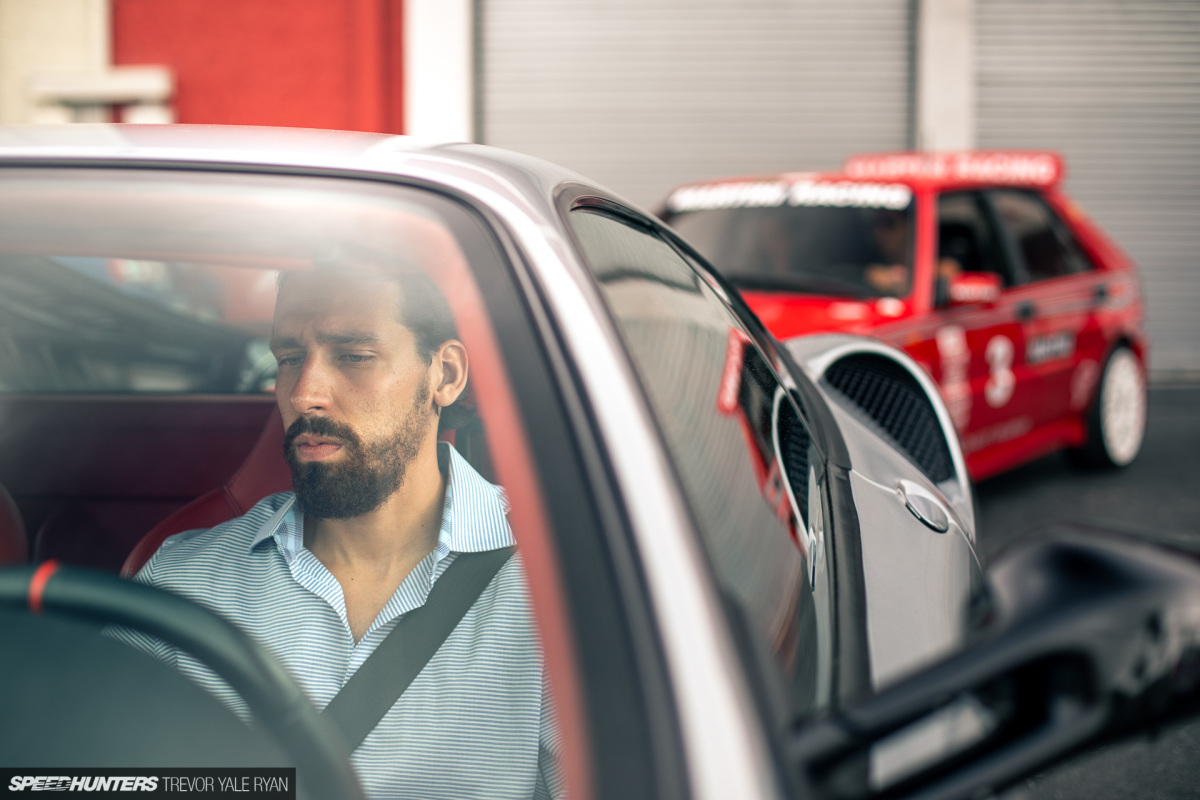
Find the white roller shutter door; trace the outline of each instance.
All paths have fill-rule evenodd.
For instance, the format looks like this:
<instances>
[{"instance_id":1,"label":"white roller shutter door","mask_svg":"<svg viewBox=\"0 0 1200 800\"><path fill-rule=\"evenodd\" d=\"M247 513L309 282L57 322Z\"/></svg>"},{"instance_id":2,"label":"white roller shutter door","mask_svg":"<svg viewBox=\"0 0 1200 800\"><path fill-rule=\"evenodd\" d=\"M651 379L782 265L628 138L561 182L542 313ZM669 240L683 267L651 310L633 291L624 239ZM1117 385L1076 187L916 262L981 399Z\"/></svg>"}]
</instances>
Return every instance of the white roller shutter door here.
<instances>
[{"instance_id":1,"label":"white roller shutter door","mask_svg":"<svg viewBox=\"0 0 1200 800\"><path fill-rule=\"evenodd\" d=\"M905 148L909 138L910 98L910 3L893 0L741 0L604 0L478 0L479 141L532 154L576 170L645 205L655 207L674 184L713 176L834 167L850 152Z\"/></svg>"},{"instance_id":2,"label":"white roller shutter door","mask_svg":"<svg viewBox=\"0 0 1200 800\"><path fill-rule=\"evenodd\" d=\"M1157 378L1200 375L1200 3L1190 0L977 0L979 137L980 147L1027 147L1060 149L1067 158L1069 193L1140 263L1148 302L1148 327L1152 340L1151 366Z\"/></svg>"}]
</instances>

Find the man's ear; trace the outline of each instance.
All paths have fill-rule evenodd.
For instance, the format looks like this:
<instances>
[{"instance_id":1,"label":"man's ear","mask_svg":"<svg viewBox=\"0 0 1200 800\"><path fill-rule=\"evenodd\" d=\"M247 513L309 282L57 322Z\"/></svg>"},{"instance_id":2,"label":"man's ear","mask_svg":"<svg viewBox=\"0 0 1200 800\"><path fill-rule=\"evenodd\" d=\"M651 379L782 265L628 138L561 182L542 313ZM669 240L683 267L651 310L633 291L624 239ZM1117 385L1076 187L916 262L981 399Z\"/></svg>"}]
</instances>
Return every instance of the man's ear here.
<instances>
[{"instance_id":1,"label":"man's ear","mask_svg":"<svg viewBox=\"0 0 1200 800\"><path fill-rule=\"evenodd\" d=\"M440 409L453 404L464 391L468 376L468 359L466 349L460 341L452 339L442 343L434 352L432 364L434 379L431 389L433 403Z\"/></svg>"}]
</instances>

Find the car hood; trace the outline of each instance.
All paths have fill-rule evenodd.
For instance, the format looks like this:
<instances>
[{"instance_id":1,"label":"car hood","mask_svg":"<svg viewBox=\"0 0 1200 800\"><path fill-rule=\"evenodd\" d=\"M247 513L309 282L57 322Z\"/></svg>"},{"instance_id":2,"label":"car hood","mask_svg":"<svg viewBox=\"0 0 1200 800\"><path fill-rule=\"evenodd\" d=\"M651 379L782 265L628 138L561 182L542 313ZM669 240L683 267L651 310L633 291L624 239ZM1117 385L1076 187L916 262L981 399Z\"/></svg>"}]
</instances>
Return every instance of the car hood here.
<instances>
[{"instance_id":1,"label":"car hood","mask_svg":"<svg viewBox=\"0 0 1200 800\"><path fill-rule=\"evenodd\" d=\"M785 340L810 334L835 332L867 334L876 327L912 315L912 308L907 300L889 297L864 299L787 292L742 290L742 296L764 324L778 339Z\"/></svg>"}]
</instances>

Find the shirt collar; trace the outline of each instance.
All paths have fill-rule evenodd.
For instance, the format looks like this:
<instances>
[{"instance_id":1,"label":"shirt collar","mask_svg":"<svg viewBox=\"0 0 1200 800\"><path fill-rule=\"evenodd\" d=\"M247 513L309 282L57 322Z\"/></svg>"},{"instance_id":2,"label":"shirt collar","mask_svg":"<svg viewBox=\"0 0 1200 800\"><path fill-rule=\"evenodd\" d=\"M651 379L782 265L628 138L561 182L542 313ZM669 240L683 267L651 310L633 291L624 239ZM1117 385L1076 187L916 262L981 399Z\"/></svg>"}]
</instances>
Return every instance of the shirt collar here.
<instances>
[{"instance_id":1,"label":"shirt collar","mask_svg":"<svg viewBox=\"0 0 1200 800\"><path fill-rule=\"evenodd\" d=\"M448 552L481 552L514 545L514 538L506 517L510 507L503 488L486 481L449 443L441 442L438 448L439 467L447 474L446 496L438 543L435 549L438 553L437 561ZM280 495L282 502L277 509L257 530L250 544L251 550L270 538L274 538L289 563L303 547L303 514L296 503L294 491Z\"/></svg>"}]
</instances>

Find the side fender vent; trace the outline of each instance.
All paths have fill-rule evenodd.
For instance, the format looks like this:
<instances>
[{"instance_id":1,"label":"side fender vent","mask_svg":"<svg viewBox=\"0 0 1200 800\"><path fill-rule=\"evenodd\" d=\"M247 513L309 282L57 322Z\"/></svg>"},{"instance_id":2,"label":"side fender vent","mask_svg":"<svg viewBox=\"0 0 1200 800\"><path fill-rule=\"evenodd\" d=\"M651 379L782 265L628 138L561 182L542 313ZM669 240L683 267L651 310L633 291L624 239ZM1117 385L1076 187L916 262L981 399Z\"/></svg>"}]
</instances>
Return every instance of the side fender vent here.
<instances>
[{"instance_id":1,"label":"side fender vent","mask_svg":"<svg viewBox=\"0 0 1200 800\"><path fill-rule=\"evenodd\" d=\"M938 418L921 385L903 366L883 356L862 353L842 358L826 369L824 380L891 437L902 451L936 484L955 476L953 460Z\"/></svg>"}]
</instances>

